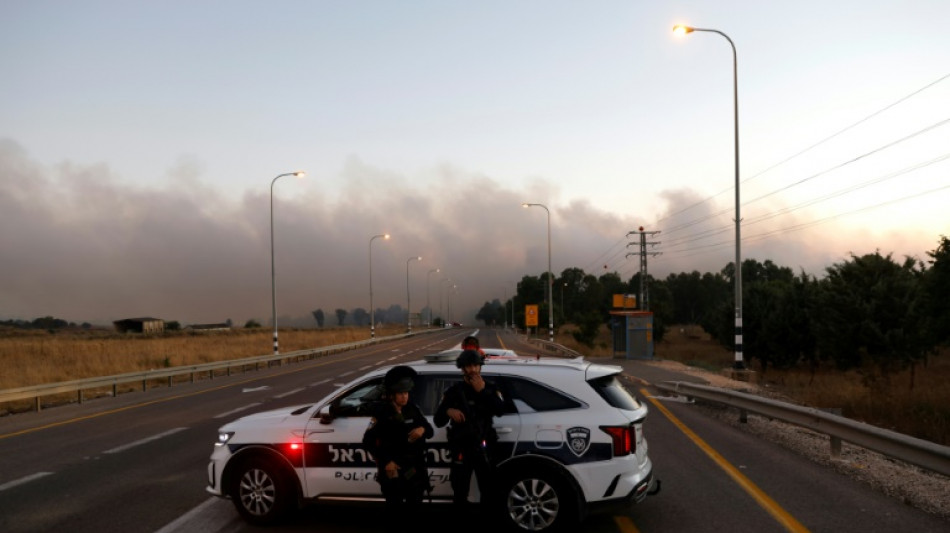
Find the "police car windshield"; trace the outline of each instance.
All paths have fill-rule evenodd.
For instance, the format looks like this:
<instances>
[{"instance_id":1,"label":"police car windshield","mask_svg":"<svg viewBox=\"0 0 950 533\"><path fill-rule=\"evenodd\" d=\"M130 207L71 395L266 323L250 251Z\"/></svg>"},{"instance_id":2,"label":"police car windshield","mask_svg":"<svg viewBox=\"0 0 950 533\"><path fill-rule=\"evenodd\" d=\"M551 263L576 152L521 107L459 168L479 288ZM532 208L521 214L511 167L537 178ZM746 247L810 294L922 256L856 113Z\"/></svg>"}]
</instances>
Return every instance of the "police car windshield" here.
<instances>
[{"instance_id":1,"label":"police car windshield","mask_svg":"<svg viewBox=\"0 0 950 533\"><path fill-rule=\"evenodd\" d=\"M600 396L612 406L620 409L629 410L637 410L640 406L639 402L624 388L615 374L588 381L589 383Z\"/></svg>"}]
</instances>

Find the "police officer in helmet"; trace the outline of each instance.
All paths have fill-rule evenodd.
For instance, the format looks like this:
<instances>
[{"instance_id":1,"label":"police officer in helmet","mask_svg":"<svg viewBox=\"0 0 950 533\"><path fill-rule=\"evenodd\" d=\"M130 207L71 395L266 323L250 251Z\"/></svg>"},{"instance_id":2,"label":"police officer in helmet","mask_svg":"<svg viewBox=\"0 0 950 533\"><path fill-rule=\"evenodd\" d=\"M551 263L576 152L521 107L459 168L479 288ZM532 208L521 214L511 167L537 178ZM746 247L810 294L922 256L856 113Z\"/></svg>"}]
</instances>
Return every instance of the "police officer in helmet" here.
<instances>
[{"instance_id":1,"label":"police officer in helmet","mask_svg":"<svg viewBox=\"0 0 950 533\"><path fill-rule=\"evenodd\" d=\"M395 366L387 372L383 381L384 394L382 400L373 405L371 422L364 434L363 445L373 456L377 464L377 480L388 505L395 511L400 524L417 510L423 500L424 493L430 489L428 471L426 465L426 440L433 436L433 428L416 404L409 401L409 392L413 387L416 371L407 366Z\"/></svg>"},{"instance_id":2,"label":"police officer in helmet","mask_svg":"<svg viewBox=\"0 0 950 533\"><path fill-rule=\"evenodd\" d=\"M491 457L498 439L492 424L493 417L504 414L504 403L502 395L494 384L485 381L481 374L484 357L476 350L463 350L457 359L456 366L463 372L463 380L454 384L446 390L433 419L438 428L450 423L447 432L449 448L452 454L452 462L450 468L450 482L454 493L453 502L459 505L467 504L471 476L474 471L482 501L491 493L492 464Z\"/></svg>"}]
</instances>

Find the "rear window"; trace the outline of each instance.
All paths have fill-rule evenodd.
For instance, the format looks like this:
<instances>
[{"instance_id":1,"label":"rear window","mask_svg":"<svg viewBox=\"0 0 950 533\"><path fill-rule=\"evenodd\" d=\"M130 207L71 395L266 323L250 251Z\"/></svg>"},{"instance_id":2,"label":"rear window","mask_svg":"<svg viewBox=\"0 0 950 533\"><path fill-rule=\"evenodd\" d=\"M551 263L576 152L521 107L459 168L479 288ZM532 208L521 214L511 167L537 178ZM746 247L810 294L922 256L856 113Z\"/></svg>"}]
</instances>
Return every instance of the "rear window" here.
<instances>
[{"instance_id":1,"label":"rear window","mask_svg":"<svg viewBox=\"0 0 950 533\"><path fill-rule=\"evenodd\" d=\"M505 381L507 392L516 405L524 405L536 412L564 410L582 408L583 404L572 398L539 383L523 379L508 377Z\"/></svg>"},{"instance_id":2,"label":"rear window","mask_svg":"<svg viewBox=\"0 0 950 533\"><path fill-rule=\"evenodd\" d=\"M622 385L616 374L590 380L589 383L592 387L607 403L616 408L627 410L635 410L641 407L639 403Z\"/></svg>"}]
</instances>

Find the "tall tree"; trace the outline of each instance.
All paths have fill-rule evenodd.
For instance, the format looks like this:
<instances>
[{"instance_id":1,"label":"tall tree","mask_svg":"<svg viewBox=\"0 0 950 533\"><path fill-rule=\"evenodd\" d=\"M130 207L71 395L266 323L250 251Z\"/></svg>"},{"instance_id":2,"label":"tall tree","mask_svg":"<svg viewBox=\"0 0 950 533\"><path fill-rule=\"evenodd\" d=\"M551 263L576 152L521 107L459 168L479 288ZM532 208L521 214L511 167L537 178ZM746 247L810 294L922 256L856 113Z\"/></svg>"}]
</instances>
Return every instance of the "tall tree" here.
<instances>
[{"instance_id":1,"label":"tall tree","mask_svg":"<svg viewBox=\"0 0 950 533\"><path fill-rule=\"evenodd\" d=\"M908 258L901 265L893 261L890 254L883 256L878 252L858 257L852 254L850 261L836 264L826 269L828 276L821 282L817 300L815 323L816 337L822 357L830 358L840 369L859 368L865 363L871 363L884 379L893 371L904 368L923 358L927 350L926 336L921 326L923 322L918 308L919 276L916 259ZM873 380L877 377L869 374L868 378Z\"/></svg>"},{"instance_id":2,"label":"tall tree","mask_svg":"<svg viewBox=\"0 0 950 533\"><path fill-rule=\"evenodd\" d=\"M924 328L927 333L929 342L932 346L947 345L950 341L950 240L945 236L941 236L936 249L926 253L930 258L926 263L930 266L924 272L921 279L921 313L924 317Z\"/></svg>"},{"instance_id":3,"label":"tall tree","mask_svg":"<svg viewBox=\"0 0 950 533\"><path fill-rule=\"evenodd\" d=\"M318 309L311 312L316 321L318 325L321 329L324 325L325 316L322 309Z\"/></svg>"},{"instance_id":4,"label":"tall tree","mask_svg":"<svg viewBox=\"0 0 950 533\"><path fill-rule=\"evenodd\" d=\"M495 299L491 302L485 302L481 308L475 316L476 320L483 321L486 327L492 325L504 323L504 308L498 299Z\"/></svg>"},{"instance_id":5,"label":"tall tree","mask_svg":"<svg viewBox=\"0 0 950 533\"><path fill-rule=\"evenodd\" d=\"M342 327L348 313L345 309L339 308L335 310L336 319L337 317L338 326Z\"/></svg>"},{"instance_id":6,"label":"tall tree","mask_svg":"<svg viewBox=\"0 0 950 533\"><path fill-rule=\"evenodd\" d=\"M352 314L354 322L356 325L361 327L369 324L370 316L369 312L362 307L353 309Z\"/></svg>"}]
</instances>

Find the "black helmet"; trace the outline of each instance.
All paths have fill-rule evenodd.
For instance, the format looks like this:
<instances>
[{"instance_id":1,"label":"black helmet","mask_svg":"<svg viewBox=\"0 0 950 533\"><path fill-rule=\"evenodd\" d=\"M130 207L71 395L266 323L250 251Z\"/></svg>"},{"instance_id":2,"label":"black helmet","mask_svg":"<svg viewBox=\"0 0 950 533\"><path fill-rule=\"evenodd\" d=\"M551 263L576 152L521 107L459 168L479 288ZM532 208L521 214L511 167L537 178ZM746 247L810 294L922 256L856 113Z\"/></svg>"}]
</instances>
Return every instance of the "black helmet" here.
<instances>
[{"instance_id":1,"label":"black helmet","mask_svg":"<svg viewBox=\"0 0 950 533\"><path fill-rule=\"evenodd\" d=\"M474 350L463 350L456 360L456 366L459 368L463 368L470 365L483 365L484 363L483 359L480 353Z\"/></svg>"},{"instance_id":2,"label":"black helmet","mask_svg":"<svg viewBox=\"0 0 950 533\"><path fill-rule=\"evenodd\" d=\"M409 392L413 387L414 383L414 379L417 374L415 370L407 366L400 365L392 368L388 371L384 377L383 384L385 390L390 393Z\"/></svg>"},{"instance_id":3,"label":"black helmet","mask_svg":"<svg viewBox=\"0 0 950 533\"><path fill-rule=\"evenodd\" d=\"M473 346L477 350L480 346L479 340L474 336L466 336L461 343L462 348Z\"/></svg>"}]
</instances>

